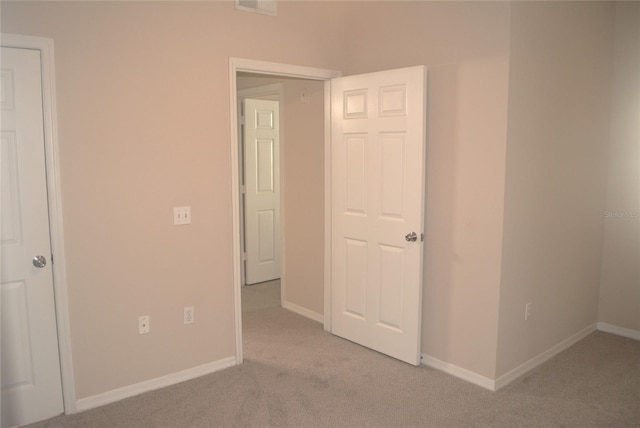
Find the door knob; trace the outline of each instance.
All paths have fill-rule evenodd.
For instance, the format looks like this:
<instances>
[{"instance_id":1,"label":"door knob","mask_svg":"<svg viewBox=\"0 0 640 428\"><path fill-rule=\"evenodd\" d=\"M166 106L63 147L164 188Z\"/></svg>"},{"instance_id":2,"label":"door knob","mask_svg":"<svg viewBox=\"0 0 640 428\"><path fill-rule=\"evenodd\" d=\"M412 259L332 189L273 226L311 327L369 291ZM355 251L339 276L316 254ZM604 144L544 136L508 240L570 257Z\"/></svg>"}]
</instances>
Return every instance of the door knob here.
<instances>
[{"instance_id":1,"label":"door knob","mask_svg":"<svg viewBox=\"0 0 640 428\"><path fill-rule=\"evenodd\" d=\"M417 239L417 234L414 232L408 233L410 234L405 235L405 240L409 242L415 242Z\"/></svg>"},{"instance_id":2,"label":"door knob","mask_svg":"<svg viewBox=\"0 0 640 428\"><path fill-rule=\"evenodd\" d=\"M43 268L46 266L47 262L45 257L40 255L38 255L33 258L33 265L38 268Z\"/></svg>"}]
</instances>

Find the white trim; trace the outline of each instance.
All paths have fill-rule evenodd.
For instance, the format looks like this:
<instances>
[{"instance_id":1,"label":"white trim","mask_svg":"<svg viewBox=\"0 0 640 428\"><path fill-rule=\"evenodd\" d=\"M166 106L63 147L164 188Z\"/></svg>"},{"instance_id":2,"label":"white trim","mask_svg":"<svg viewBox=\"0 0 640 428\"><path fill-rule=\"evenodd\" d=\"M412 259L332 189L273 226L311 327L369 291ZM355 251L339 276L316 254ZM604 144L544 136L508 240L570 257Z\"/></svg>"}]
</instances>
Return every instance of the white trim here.
<instances>
[{"instance_id":1,"label":"white trim","mask_svg":"<svg viewBox=\"0 0 640 428\"><path fill-rule=\"evenodd\" d=\"M567 349L588 335L596 330L596 324L594 323L538 355L522 364L516 367L505 374L497 378L495 382L495 390L500 389L527 373L538 366L552 358L561 352Z\"/></svg>"},{"instance_id":2,"label":"white trim","mask_svg":"<svg viewBox=\"0 0 640 428\"><path fill-rule=\"evenodd\" d=\"M238 117L237 94L237 68L232 59L229 64L230 94L229 92L230 106L230 119L231 133L230 137L231 175L232 229L232 246L234 301L234 307L235 353L236 364L241 364L243 360L242 347L242 317L241 294L242 281L241 261L240 209L239 190L240 192L239 173L239 157L237 148L238 144Z\"/></svg>"},{"instance_id":3,"label":"white trim","mask_svg":"<svg viewBox=\"0 0 640 428\"><path fill-rule=\"evenodd\" d=\"M341 76L341 72L332 70L270 62L231 57L230 62L231 67L237 72L242 72L257 73L278 76L283 76L314 80L328 80Z\"/></svg>"},{"instance_id":4,"label":"white trim","mask_svg":"<svg viewBox=\"0 0 640 428\"><path fill-rule=\"evenodd\" d=\"M421 363L427 366L441 371L489 390L494 391L496 390L495 381L491 379L455 365L442 361L434 357L422 353L422 359Z\"/></svg>"},{"instance_id":5,"label":"white trim","mask_svg":"<svg viewBox=\"0 0 640 428\"><path fill-rule=\"evenodd\" d=\"M313 320L320 323L324 323L324 316L321 314L312 311L308 309L287 301L282 301L282 307L293 312L297 314Z\"/></svg>"},{"instance_id":6,"label":"white trim","mask_svg":"<svg viewBox=\"0 0 640 428\"><path fill-rule=\"evenodd\" d=\"M324 136L324 143L325 147L324 154L324 220L325 218L324 227L324 330L330 332L331 330L331 318L330 314L331 302L331 241L332 231L331 214L332 210L331 199L331 158L332 154L331 149L331 81L326 81L324 87L324 95L325 103L324 107L325 113Z\"/></svg>"},{"instance_id":7,"label":"white trim","mask_svg":"<svg viewBox=\"0 0 640 428\"><path fill-rule=\"evenodd\" d=\"M636 340L640 340L640 331L626 328L617 326L607 323L601 322L597 322L597 330Z\"/></svg>"},{"instance_id":8,"label":"white trim","mask_svg":"<svg viewBox=\"0 0 640 428\"><path fill-rule=\"evenodd\" d=\"M279 101L280 104L284 104L283 87L282 83L274 83L272 84L264 85L256 87L242 89L238 89L237 94L238 98L242 99L247 98L252 98L267 99L275 101Z\"/></svg>"},{"instance_id":9,"label":"white trim","mask_svg":"<svg viewBox=\"0 0 640 428\"><path fill-rule=\"evenodd\" d=\"M243 360L242 339L241 277L239 205L239 180L237 144L238 137L237 110L237 72L243 71L247 72L325 81L325 105L330 104L330 100L327 96L328 80L342 75L339 71L260 61L230 57L229 62L230 138L231 188L232 218L232 233L234 301L235 319L234 325L235 333L236 363L241 364ZM329 309L325 303L325 323ZM325 146L330 139L325 134ZM325 130L328 125L325 116ZM330 188L325 190L325 194L330 192ZM325 289L328 281L325 277ZM325 223L330 219L325 218Z\"/></svg>"},{"instance_id":10,"label":"white trim","mask_svg":"<svg viewBox=\"0 0 640 428\"><path fill-rule=\"evenodd\" d=\"M592 324L554 346L506 373L495 380L486 377L471 371L443 361L422 353L422 364L444 372L482 387L491 391L497 391L555 356L561 352L567 349L588 335L596 330L596 325Z\"/></svg>"},{"instance_id":11,"label":"white trim","mask_svg":"<svg viewBox=\"0 0 640 428\"><path fill-rule=\"evenodd\" d=\"M61 371L61 380L65 413L70 414L76 412L76 398L69 322L67 282L66 275L66 259L64 249L64 241L60 175L59 170L59 151L58 146L54 50L54 43L52 39L12 34L0 34L0 45L9 47L39 50L41 55L45 149L45 158L47 170L47 185L52 253L54 254L53 273L57 331Z\"/></svg>"},{"instance_id":12,"label":"white trim","mask_svg":"<svg viewBox=\"0 0 640 428\"><path fill-rule=\"evenodd\" d=\"M222 370L235 365L236 358L232 356L217 361L205 364L157 378L145 381L84 398L77 401L77 407L78 411L82 411L108 404L130 397L147 392L176 384Z\"/></svg>"}]
</instances>

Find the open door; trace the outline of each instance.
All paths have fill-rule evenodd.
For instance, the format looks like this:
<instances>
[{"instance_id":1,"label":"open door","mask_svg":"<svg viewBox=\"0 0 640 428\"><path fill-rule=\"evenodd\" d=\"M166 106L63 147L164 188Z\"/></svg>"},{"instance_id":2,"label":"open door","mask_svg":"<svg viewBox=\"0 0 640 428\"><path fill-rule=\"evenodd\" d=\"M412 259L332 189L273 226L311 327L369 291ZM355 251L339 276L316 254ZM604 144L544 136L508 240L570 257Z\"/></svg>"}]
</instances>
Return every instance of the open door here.
<instances>
[{"instance_id":1,"label":"open door","mask_svg":"<svg viewBox=\"0 0 640 428\"><path fill-rule=\"evenodd\" d=\"M426 69L421 66L333 79L331 85L332 118L331 175L332 234L331 239L331 329L334 334L414 365L420 363L420 338L422 295L422 275L425 178L426 92Z\"/></svg>"},{"instance_id":2,"label":"open door","mask_svg":"<svg viewBox=\"0 0 640 428\"><path fill-rule=\"evenodd\" d=\"M280 278L280 202L279 105L278 101L246 99L243 101L244 121L243 149L244 155L244 186L245 208L244 212L245 232L245 284L253 284Z\"/></svg>"},{"instance_id":3,"label":"open door","mask_svg":"<svg viewBox=\"0 0 640 428\"><path fill-rule=\"evenodd\" d=\"M2 70L1 79L1 142L0 165L1 199L0 203L1 231L1 299L1 373L1 427L22 425L63 413L63 404L53 279L49 217L46 180L45 137L44 125L41 54L38 50L1 47Z\"/></svg>"}]
</instances>

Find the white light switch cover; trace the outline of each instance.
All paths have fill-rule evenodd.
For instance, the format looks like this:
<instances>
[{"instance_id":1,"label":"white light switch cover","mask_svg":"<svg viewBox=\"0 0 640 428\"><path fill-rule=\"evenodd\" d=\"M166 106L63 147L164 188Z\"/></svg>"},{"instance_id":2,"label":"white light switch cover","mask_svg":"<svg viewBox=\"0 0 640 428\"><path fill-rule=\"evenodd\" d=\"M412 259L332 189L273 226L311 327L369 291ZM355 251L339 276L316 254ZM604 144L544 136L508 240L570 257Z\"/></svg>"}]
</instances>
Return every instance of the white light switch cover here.
<instances>
[{"instance_id":1,"label":"white light switch cover","mask_svg":"<svg viewBox=\"0 0 640 428\"><path fill-rule=\"evenodd\" d=\"M174 225L182 225L191 224L191 206L186 206L184 207L173 207L174 213Z\"/></svg>"}]
</instances>

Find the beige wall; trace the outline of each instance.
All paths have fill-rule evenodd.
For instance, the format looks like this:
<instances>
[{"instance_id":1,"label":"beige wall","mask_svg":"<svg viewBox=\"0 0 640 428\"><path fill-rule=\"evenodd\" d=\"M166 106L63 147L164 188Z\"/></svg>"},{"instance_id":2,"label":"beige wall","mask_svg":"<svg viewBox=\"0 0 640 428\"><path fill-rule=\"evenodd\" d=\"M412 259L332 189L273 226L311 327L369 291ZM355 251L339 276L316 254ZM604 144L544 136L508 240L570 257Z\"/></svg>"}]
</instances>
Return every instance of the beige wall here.
<instances>
[{"instance_id":1,"label":"beige wall","mask_svg":"<svg viewBox=\"0 0 640 428\"><path fill-rule=\"evenodd\" d=\"M282 293L285 304L290 303L322 316L324 311L324 130L324 82L289 78L251 77L238 78L238 87L249 88L275 83L283 84L284 102L282 109L283 126L282 135L282 167L283 229L282 236L284 245ZM303 103L301 97L304 90L307 100Z\"/></svg>"},{"instance_id":2,"label":"beige wall","mask_svg":"<svg viewBox=\"0 0 640 428\"><path fill-rule=\"evenodd\" d=\"M504 235L496 377L501 375L545 351L596 322L603 236L603 218L606 177L613 25L613 4L592 2L514 2L512 6L509 87L509 119L504 226ZM526 302L533 302L532 315L528 322L524 320Z\"/></svg>"},{"instance_id":3,"label":"beige wall","mask_svg":"<svg viewBox=\"0 0 640 428\"><path fill-rule=\"evenodd\" d=\"M231 216L230 131L228 57L239 57L334 69L342 69L341 43L344 38L341 3L280 2L278 18L236 11L232 2L2 2L2 32L49 37L55 40L58 117L71 336L77 397L83 398L234 355ZM193 225L172 227L172 206L191 205ZM150 314L151 334L137 335L137 316ZM195 325L182 325L182 307L195 305Z\"/></svg>"},{"instance_id":4,"label":"beige wall","mask_svg":"<svg viewBox=\"0 0 640 428\"><path fill-rule=\"evenodd\" d=\"M616 7L616 20L614 54L614 65L611 119L611 136L609 150L608 182L605 217L604 242L598 320L619 327L640 331L640 144L640 2L619 2Z\"/></svg>"},{"instance_id":5,"label":"beige wall","mask_svg":"<svg viewBox=\"0 0 640 428\"><path fill-rule=\"evenodd\" d=\"M347 7L347 74L423 64L428 66L428 108L427 179L422 344L422 353L490 378L494 376L497 335L506 141L509 37L509 3L459 2L352 2Z\"/></svg>"},{"instance_id":6,"label":"beige wall","mask_svg":"<svg viewBox=\"0 0 640 428\"><path fill-rule=\"evenodd\" d=\"M322 316L324 311L324 82L298 81L289 83L285 92L285 103L286 107L284 136L285 140L284 159L285 231L285 274L284 301L293 304ZM307 103L301 102L301 94L304 89L307 95Z\"/></svg>"},{"instance_id":7,"label":"beige wall","mask_svg":"<svg viewBox=\"0 0 640 428\"><path fill-rule=\"evenodd\" d=\"M627 168L626 155L634 146L621 125L609 131L609 83L612 59L614 3L567 2L280 2L278 18L235 11L230 2L2 2L2 31L54 38L56 51L57 100L72 347L78 399L234 355L228 57L238 57L340 70L352 74L422 64L429 66L426 232L422 347L423 353L492 380L597 320L603 233L605 246L600 305L600 320L632 327L635 308L625 306L625 316L614 315L621 300L634 297L632 262L617 270L624 237L638 230L603 220L603 210L638 204L628 193L617 197L618 169ZM306 229L305 217L322 211L321 188L285 178L287 243L307 251L286 256L287 278L302 284L311 259L321 259L320 247L303 245L321 238L320 230ZM297 177L305 172L321 178L321 146L308 140L286 148L284 169ZM289 300L314 312L322 313L321 285L309 282L304 288L287 290ZM624 109L627 77L622 71L624 30L618 36L614 109ZM180 205L192 205L193 225L173 228L171 208ZM137 316L151 315L151 335L137 335ZM196 325L182 326L182 307L195 305ZM612 138L608 199L605 206L607 141ZM524 303L534 302L532 321L523 323ZM284 142L298 141L286 129ZM312 105L292 109L301 114ZM618 19L627 22L625 10Z\"/></svg>"}]
</instances>

